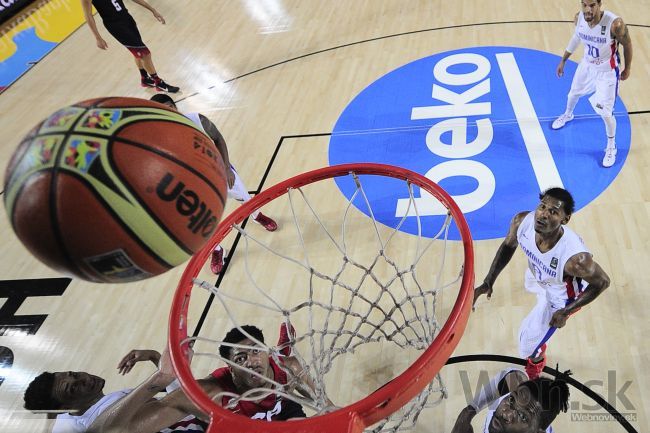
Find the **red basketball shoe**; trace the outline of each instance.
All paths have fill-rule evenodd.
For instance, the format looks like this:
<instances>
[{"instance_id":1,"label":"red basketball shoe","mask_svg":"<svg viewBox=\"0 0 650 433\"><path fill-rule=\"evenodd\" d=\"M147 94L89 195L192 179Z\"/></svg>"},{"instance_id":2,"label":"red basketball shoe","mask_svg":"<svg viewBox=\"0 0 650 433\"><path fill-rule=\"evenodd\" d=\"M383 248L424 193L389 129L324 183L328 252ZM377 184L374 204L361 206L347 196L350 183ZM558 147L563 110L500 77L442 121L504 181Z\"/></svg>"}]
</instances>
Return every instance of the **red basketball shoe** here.
<instances>
[{"instance_id":1,"label":"red basketball shoe","mask_svg":"<svg viewBox=\"0 0 650 433\"><path fill-rule=\"evenodd\" d=\"M525 371L529 378L529 379L533 380L539 377L543 370L546 364L546 359L544 355L541 360L535 363L529 358L527 359L527 363L525 367Z\"/></svg>"},{"instance_id":2,"label":"red basketball shoe","mask_svg":"<svg viewBox=\"0 0 650 433\"><path fill-rule=\"evenodd\" d=\"M260 212L259 212L257 217L253 219L255 222L263 226L267 231L272 232L276 230L277 230L278 226L276 222L272 219L265 215Z\"/></svg>"},{"instance_id":3,"label":"red basketball shoe","mask_svg":"<svg viewBox=\"0 0 650 433\"><path fill-rule=\"evenodd\" d=\"M223 268L225 261L225 251L221 246L217 246L213 251L211 256L211 260L210 267L212 272L216 275L220 274Z\"/></svg>"}]
</instances>

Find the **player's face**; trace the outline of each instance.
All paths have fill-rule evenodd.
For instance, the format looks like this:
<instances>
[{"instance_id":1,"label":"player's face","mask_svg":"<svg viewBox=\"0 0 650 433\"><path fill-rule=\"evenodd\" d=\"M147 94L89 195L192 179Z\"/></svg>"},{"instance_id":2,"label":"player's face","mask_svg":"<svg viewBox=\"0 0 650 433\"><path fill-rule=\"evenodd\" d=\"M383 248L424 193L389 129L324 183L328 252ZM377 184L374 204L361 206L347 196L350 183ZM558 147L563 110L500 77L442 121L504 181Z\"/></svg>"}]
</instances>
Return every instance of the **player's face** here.
<instances>
[{"instance_id":1,"label":"player's face","mask_svg":"<svg viewBox=\"0 0 650 433\"><path fill-rule=\"evenodd\" d=\"M237 344L251 347L243 348L235 348L231 349L230 360L242 368L230 367L234 381L238 386L242 386L247 389L259 387L266 387L270 383L263 377L271 377L271 371L268 353L260 347L256 347L255 343L249 339L245 339Z\"/></svg>"},{"instance_id":2,"label":"player's face","mask_svg":"<svg viewBox=\"0 0 650 433\"><path fill-rule=\"evenodd\" d=\"M70 408L75 408L75 405L87 402L92 400L101 394L105 382L102 378L83 372L58 372L54 374L54 382L52 392L52 396L61 404L63 409Z\"/></svg>"},{"instance_id":3,"label":"player's face","mask_svg":"<svg viewBox=\"0 0 650 433\"><path fill-rule=\"evenodd\" d=\"M600 16L600 3L595 0L584 0L581 2L582 10L585 19L588 23L592 23L594 20Z\"/></svg>"},{"instance_id":4,"label":"player's face","mask_svg":"<svg viewBox=\"0 0 650 433\"><path fill-rule=\"evenodd\" d=\"M569 218L564 210L564 204L561 200L548 196L544 196L541 200L535 211L535 224L534 228L537 233L542 234L547 234L552 233L558 230L562 224L566 224L568 222Z\"/></svg>"},{"instance_id":5,"label":"player's face","mask_svg":"<svg viewBox=\"0 0 650 433\"><path fill-rule=\"evenodd\" d=\"M540 417L542 410L541 405L532 397L528 388L523 387L519 387L502 400L495 411L494 415L488 427L489 433L536 433L539 427Z\"/></svg>"}]
</instances>

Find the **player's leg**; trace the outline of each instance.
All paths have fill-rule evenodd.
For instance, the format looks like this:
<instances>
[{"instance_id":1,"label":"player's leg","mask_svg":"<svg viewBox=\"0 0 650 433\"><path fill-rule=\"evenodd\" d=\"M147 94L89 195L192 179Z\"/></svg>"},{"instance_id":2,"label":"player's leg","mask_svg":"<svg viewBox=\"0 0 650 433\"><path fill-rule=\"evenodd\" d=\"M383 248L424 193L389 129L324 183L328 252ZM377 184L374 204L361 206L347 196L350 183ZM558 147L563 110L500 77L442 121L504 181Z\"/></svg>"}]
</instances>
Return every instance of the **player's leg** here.
<instances>
[{"instance_id":1,"label":"player's leg","mask_svg":"<svg viewBox=\"0 0 650 433\"><path fill-rule=\"evenodd\" d=\"M155 87L159 90L171 92L176 92L180 89L174 86L170 86L161 79L158 75L151 59L151 54L148 48L143 42L140 34L134 19L130 16L119 21L108 22L104 22L106 29L113 37L130 51L134 57L141 76L141 85L144 87Z\"/></svg>"},{"instance_id":2,"label":"player's leg","mask_svg":"<svg viewBox=\"0 0 650 433\"><path fill-rule=\"evenodd\" d=\"M141 75L141 87L155 87L155 83L153 78L149 74L145 67L144 68L144 63L141 57L134 56L135 63Z\"/></svg>"},{"instance_id":3,"label":"player's leg","mask_svg":"<svg viewBox=\"0 0 650 433\"><path fill-rule=\"evenodd\" d=\"M246 202L252 198L248 192L248 190L235 169L231 165L235 179L233 186L228 191L228 197L236 200L242 203ZM212 252L210 266L213 273L220 274L223 268L227 254L225 250L218 244ZM272 219L259 211L256 211L251 214L251 218L257 223L261 225L268 231L275 231L278 227L276 222Z\"/></svg>"},{"instance_id":4,"label":"player's leg","mask_svg":"<svg viewBox=\"0 0 650 433\"><path fill-rule=\"evenodd\" d=\"M545 294L532 277L527 273L525 281L525 286L527 291L535 293L537 297L537 303L531 311L522 322L519 331L519 355L528 361L525 369L530 378L533 379L541 374L546 362L545 351L547 342L556 330L556 328L548 326L555 310L547 301Z\"/></svg>"},{"instance_id":5,"label":"player's leg","mask_svg":"<svg viewBox=\"0 0 650 433\"><path fill-rule=\"evenodd\" d=\"M589 66L585 63L580 61L573 78L571 88L567 96L567 102L565 112L561 115L553 122L551 127L556 130L562 128L568 122L574 119L573 111L579 99L583 96L594 91L594 80L590 75Z\"/></svg>"},{"instance_id":6,"label":"player's leg","mask_svg":"<svg viewBox=\"0 0 650 433\"><path fill-rule=\"evenodd\" d=\"M603 164L604 167L611 167L615 162L617 150L615 141L616 129L616 119L614 115L614 106L617 94L618 86L618 70L616 69L611 71L599 73L596 80L596 92L588 99L595 111L600 115L604 122L607 138L607 142Z\"/></svg>"},{"instance_id":7,"label":"player's leg","mask_svg":"<svg viewBox=\"0 0 650 433\"><path fill-rule=\"evenodd\" d=\"M233 169L235 177L235 181L232 188L228 189L228 196L242 203L252 199L245 185L234 168ZM258 211L256 211L251 214L251 218L257 223L263 226L268 231L273 231L277 230L277 223L269 217Z\"/></svg>"},{"instance_id":8,"label":"player's leg","mask_svg":"<svg viewBox=\"0 0 650 433\"><path fill-rule=\"evenodd\" d=\"M179 87L170 85L157 75L156 69L153 62L151 53L148 49L147 52L142 58L142 61L145 69L149 74L152 78L155 86L157 90L163 91L171 93L175 93L179 91Z\"/></svg>"}]
</instances>

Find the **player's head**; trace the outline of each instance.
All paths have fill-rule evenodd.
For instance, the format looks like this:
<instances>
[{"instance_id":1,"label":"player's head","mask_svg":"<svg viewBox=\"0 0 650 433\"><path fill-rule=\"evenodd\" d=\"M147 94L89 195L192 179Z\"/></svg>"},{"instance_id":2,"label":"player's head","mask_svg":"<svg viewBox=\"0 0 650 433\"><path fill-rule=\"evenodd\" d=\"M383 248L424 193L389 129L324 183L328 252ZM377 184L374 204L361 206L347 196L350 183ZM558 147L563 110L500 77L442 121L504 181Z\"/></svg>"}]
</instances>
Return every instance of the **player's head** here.
<instances>
[{"instance_id":1,"label":"player's head","mask_svg":"<svg viewBox=\"0 0 650 433\"><path fill-rule=\"evenodd\" d=\"M29 384L24 396L24 407L29 410L47 410L68 409L73 410L84 406L95 401L101 396L105 381L101 378L84 372L70 372L45 372L38 376Z\"/></svg>"},{"instance_id":2,"label":"player's head","mask_svg":"<svg viewBox=\"0 0 650 433\"><path fill-rule=\"evenodd\" d=\"M229 345L223 344L219 347L219 354L236 365L229 365L230 370L234 383L242 392L248 389L267 386L268 382L259 376L270 377L271 371L268 352L261 346L248 337L249 335L261 343L264 343L264 337L262 331L257 327L250 325L245 325L238 328L234 328L229 331L223 339L223 343L240 345L246 347L233 347ZM252 369L257 375L251 373ZM245 368L237 368L238 365Z\"/></svg>"},{"instance_id":3,"label":"player's head","mask_svg":"<svg viewBox=\"0 0 650 433\"><path fill-rule=\"evenodd\" d=\"M584 18L589 24L596 19L600 19L600 14L601 0L581 0L581 6Z\"/></svg>"},{"instance_id":4,"label":"player's head","mask_svg":"<svg viewBox=\"0 0 650 433\"><path fill-rule=\"evenodd\" d=\"M150 98L151 101L157 102L166 105L171 108L175 110L177 110L176 104L175 103L171 97L166 94L162 93L157 93Z\"/></svg>"},{"instance_id":5,"label":"player's head","mask_svg":"<svg viewBox=\"0 0 650 433\"><path fill-rule=\"evenodd\" d=\"M495 411L494 415L488 429L490 433L533 433L544 432L560 412L566 412L568 408L569 388L563 376L555 380L546 377L542 377L524 382L502 400ZM566 375L571 373L566 371Z\"/></svg>"},{"instance_id":6,"label":"player's head","mask_svg":"<svg viewBox=\"0 0 650 433\"><path fill-rule=\"evenodd\" d=\"M553 232L559 229L562 224L567 224L575 208L575 203L573 198L567 190L560 188L550 188L539 195L540 202L535 211L535 231L538 233L548 233Z\"/></svg>"}]
</instances>

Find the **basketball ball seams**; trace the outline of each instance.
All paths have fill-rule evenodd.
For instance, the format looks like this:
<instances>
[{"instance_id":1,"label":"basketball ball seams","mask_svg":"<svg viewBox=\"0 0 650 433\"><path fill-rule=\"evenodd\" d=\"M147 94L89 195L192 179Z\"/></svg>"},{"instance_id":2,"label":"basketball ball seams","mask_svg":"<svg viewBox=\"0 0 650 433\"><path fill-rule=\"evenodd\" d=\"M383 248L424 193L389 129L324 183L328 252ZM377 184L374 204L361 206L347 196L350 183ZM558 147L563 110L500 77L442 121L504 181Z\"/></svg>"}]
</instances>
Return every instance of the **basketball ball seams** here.
<instances>
[{"instance_id":1,"label":"basketball ball seams","mask_svg":"<svg viewBox=\"0 0 650 433\"><path fill-rule=\"evenodd\" d=\"M213 182L204 175L193 168L193 167L169 154L154 147L131 140L127 138L119 137L119 140L124 143L146 149L187 169L207 184L218 196L221 202L222 206L225 206L226 198L214 184ZM106 135L84 129L81 131L75 131L75 135L81 135L105 140L110 137L111 141L113 137L118 136L121 130L135 123L136 122L128 122L112 131L111 137ZM174 119L164 118L136 118L141 123L148 121L155 121L178 124L188 126L187 124L178 121ZM220 177L225 180L225 172L221 172ZM205 135L193 126L191 127L202 135ZM218 151L215 147L215 152L218 153ZM84 118L83 114L80 118Z\"/></svg>"},{"instance_id":2,"label":"basketball ball seams","mask_svg":"<svg viewBox=\"0 0 650 433\"><path fill-rule=\"evenodd\" d=\"M80 181L86 188L97 200L104 210L108 212L112 216L114 221L127 233L130 235L132 240L134 241L159 264L167 269L171 269L176 264L168 263L139 238L138 234L133 231L114 210L110 207L106 201L96 189L88 187L88 181L77 173L66 170L65 174L73 177ZM193 255L190 250L187 255Z\"/></svg>"},{"instance_id":3,"label":"basketball ball seams","mask_svg":"<svg viewBox=\"0 0 650 433\"><path fill-rule=\"evenodd\" d=\"M83 113L77 117L72 128L68 129L64 134L63 138L54 158L54 164L51 169L52 177L50 184L49 199L50 220L51 220L54 238L65 260L72 271L78 274L86 274L75 262L66 246L57 216L58 215L57 200L58 200L57 193L58 174L60 169L60 163L65 153L66 146L65 145L76 127L87 112L86 108Z\"/></svg>"},{"instance_id":4,"label":"basketball ball seams","mask_svg":"<svg viewBox=\"0 0 650 433\"><path fill-rule=\"evenodd\" d=\"M225 207L226 198L212 182L211 180L188 164L167 153L146 144L136 142L132 140L120 137L114 141L119 141L124 144L130 145L151 152L168 160L184 168L194 175L201 179L203 181L216 193L220 200L222 207ZM221 173L221 178L225 180L225 173Z\"/></svg>"},{"instance_id":5,"label":"basketball ball seams","mask_svg":"<svg viewBox=\"0 0 650 433\"><path fill-rule=\"evenodd\" d=\"M158 225L167 235L171 239L190 256L195 253L181 240L171 231L168 228L166 223L160 219L140 196L137 191L134 190L128 180L120 171L118 166L114 161L112 153L110 151L107 156L110 162L110 165L115 175L121 181L120 184L125 187L132 196L138 203L141 208L147 213L150 218L158 224Z\"/></svg>"}]
</instances>

